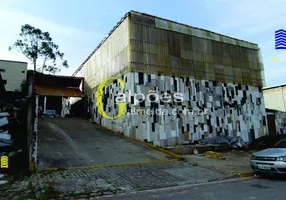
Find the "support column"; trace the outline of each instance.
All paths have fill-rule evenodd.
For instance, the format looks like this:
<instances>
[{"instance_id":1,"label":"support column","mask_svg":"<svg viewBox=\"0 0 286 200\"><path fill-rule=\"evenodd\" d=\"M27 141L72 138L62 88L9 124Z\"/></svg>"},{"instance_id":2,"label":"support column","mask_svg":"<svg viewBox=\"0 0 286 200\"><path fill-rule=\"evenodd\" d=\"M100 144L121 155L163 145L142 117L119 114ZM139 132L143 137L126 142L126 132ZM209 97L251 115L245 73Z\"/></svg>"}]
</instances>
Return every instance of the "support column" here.
<instances>
[{"instance_id":1,"label":"support column","mask_svg":"<svg viewBox=\"0 0 286 200\"><path fill-rule=\"evenodd\" d=\"M32 172L36 170L37 166L37 161L38 151L37 153L38 147L38 119L39 105L38 107L39 101L39 97L37 94L35 97L35 114L34 123L32 139L32 159L30 160L29 167L30 172Z\"/></svg>"},{"instance_id":2,"label":"support column","mask_svg":"<svg viewBox=\"0 0 286 200\"><path fill-rule=\"evenodd\" d=\"M44 106L43 110L45 113L46 109L47 97L47 96L45 96L44 99Z\"/></svg>"}]
</instances>

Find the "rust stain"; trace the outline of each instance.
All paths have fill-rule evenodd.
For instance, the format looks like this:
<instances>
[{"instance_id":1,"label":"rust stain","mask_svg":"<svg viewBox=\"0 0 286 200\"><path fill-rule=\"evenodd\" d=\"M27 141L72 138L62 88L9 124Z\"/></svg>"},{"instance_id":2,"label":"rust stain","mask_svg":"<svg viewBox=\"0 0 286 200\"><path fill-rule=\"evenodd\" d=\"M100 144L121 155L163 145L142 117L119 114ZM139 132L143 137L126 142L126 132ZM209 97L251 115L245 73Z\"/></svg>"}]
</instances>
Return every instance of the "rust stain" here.
<instances>
[{"instance_id":1,"label":"rust stain","mask_svg":"<svg viewBox=\"0 0 286 200\"><path fill-rule=\"evenodd\" d=\"M55 96L72 97L84 97L83 91L82 93L78 88L70 88L58 87L60 88L52 87L42 87L36 86L35 89L36 94L46 96Z\"/></svg>"}]
</instances>

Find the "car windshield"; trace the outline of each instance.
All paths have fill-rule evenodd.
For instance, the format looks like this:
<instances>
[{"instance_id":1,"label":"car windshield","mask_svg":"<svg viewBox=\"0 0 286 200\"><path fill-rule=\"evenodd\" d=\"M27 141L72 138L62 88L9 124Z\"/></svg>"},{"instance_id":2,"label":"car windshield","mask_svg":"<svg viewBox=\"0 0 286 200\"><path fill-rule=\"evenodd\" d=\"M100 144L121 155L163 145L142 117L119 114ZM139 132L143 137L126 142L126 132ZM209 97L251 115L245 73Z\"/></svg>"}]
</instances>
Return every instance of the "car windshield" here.
<instances>
[{"instance_id":1,"label":"car windshield","mask_svg":"<svg viewBox=\"0 0 286 200\"><path fill-rule=\"evenodd\" d=\"M283 139L279 141L279 142L274 145L275 148L286 148L286 138Z\"/></svg>"}]
</instances>

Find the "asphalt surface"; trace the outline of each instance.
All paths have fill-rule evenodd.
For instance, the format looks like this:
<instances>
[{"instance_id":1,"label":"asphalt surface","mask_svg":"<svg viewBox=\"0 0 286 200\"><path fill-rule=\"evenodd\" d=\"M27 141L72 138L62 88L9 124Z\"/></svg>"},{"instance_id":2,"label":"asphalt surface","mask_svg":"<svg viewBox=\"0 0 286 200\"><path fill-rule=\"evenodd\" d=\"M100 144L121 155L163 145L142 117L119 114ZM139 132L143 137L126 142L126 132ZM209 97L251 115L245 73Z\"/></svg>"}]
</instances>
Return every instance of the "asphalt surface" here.
<instances>
[{"instance_id":1,"label":"asphalt surface","mask_svg":"<svg viewBox=\"0 0 286 200\"><path fill-rule=\"evenodd\" d=\"M39 122L38 153L38 169L73 167L112 164L121 164L137 162L148 162L171 159L170 157L163 153L159 152L144 145L121 137L98 125L94 124L87 120L74 118L40 118Z\"/></svg>"},{"instance_id":2,"label":"asphalt surface","mask_svg":"<svg viewBox=\"0 0 286 200\"><path fill-rule=\"evenodd\" d=\"M139 192L131 194L119 195L99 198L102 199L118 200L129 199L139 200L148 199L154 199L174 200L172 199L181 200L245 200L286 200L286 178L281 179L275 178L270 179L252 178L247 178L245 179L241 179L226 181L215 182L198 185L178 187L168 188Z\"/></svg>"},{"instance_id":3,"label":"asphalt surface","mask_svg":"<svg viewBox=\"0 0 286 200\"><path fill-rule=\"evenodd\" d=\"M231 172L248 173L253 171L251 167L250 166L250 157L251 153L249 152L238 151L232 150L233 151L219 152L220 153L221 153L225 159L218 159L210 158L200 155L185 155L184 157L188 159L189 161L205 166L211 166L218 169L223 169L228 171Z\"/></svg>"}]
</instances>

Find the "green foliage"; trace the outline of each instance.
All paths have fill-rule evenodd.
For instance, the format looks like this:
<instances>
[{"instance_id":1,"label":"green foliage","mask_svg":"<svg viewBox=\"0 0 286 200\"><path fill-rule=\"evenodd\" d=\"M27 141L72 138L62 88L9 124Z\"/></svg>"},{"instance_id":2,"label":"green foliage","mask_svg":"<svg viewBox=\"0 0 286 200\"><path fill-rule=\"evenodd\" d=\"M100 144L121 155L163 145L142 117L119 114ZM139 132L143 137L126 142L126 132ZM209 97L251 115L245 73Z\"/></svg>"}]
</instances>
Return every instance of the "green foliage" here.
<instances>
[{"instance_id":1,"label":"green foliage","mask_svg":"<svg viewBox=\"0 0 286 200\"><path fill-rule=\"evenodd\" d=\"M9 47L9 50L16 49L28 58L33 64L35 71L44 72L54 74L60 71L60 69L64 67L67 68L68 64L67 60L64 60L64 53L59 51L59 46L54 43L49 33L48 32L44 32L38 28L36 28L28 24L26 24L21 26L21 30L19 35L21 39L17 39L12 46ZM39 65L40 60L43 62Z\"/></svg>"}]
</instances>

